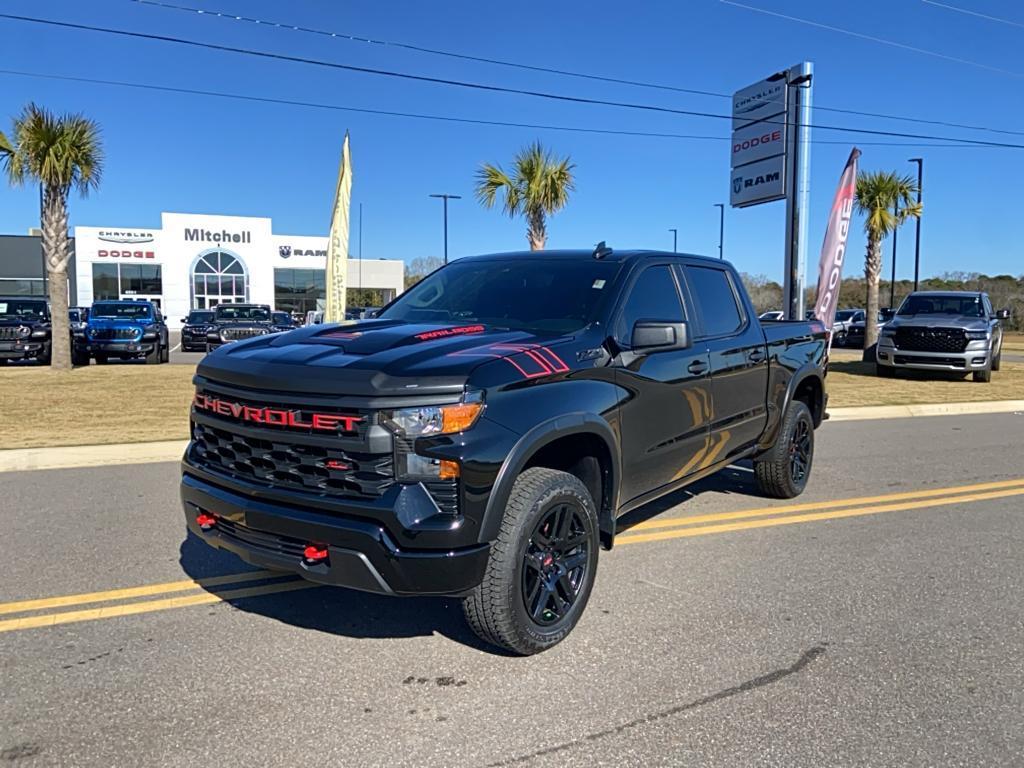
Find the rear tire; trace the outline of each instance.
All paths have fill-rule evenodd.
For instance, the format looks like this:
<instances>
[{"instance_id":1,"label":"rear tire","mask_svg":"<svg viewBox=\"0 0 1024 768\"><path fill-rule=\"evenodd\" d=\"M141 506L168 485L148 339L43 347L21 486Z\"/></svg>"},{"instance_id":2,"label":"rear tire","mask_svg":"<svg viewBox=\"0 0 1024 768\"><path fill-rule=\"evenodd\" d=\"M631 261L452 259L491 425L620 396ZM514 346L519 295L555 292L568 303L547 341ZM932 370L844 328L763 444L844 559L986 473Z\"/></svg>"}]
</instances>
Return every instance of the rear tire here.
<instances>
[{"instance_id":1,"label":"rear tire","mask_svg":"<svg viewBox=\"0 0 1024 768\"><path fill-rule=\"evenodd\" d=\"M974 371L972 375L975 382L987 383L991 382L992 376L992 371L989 367L983 370Z\"/></svg>"},{"instance_id":2,"label":"rear tire","mask_svg":"<svg viewBox=\"0 0 1024 768\"><path fill-rule=\"evenodd\" d=\"M755 473L759 490L767 496L778 498L792 498L801 494L805 488L812 468L814 443L814 425L810 410L804 402L793 400L787 409L774 446L754 462Z\"/></svg>"},{"instance_id":3,"label":"rear tire","mask_svg":"<svg viewBox=\"0 0 1024 768\"><path fill-rule=\"evenodd\" d=\"M483 580L463 602L464 615L471 629L484 641L521 655L531 655L550 648L565 638L573 629L587 604L596 574L600 538L597 511L594 501L581 481L568 473L539 467L526 470L515 481L504 514L498 536L494 542Z\"/></svg>"}]
</instances>

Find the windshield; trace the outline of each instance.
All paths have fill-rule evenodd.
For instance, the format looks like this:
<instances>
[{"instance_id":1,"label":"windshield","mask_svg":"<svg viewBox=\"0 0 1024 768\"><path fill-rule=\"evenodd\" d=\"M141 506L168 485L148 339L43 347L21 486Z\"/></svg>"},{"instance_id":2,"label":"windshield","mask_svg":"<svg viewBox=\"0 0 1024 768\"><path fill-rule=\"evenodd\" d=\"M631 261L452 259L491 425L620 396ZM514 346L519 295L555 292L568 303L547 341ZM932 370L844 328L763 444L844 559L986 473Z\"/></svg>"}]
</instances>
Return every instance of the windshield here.
<instances>
[{"instance_id":1,"label":"windshield","mask_svg":"<svg viewBox=\"0 0 1024 768\"><path fill-rule=\"evenodd\" d=\"M203 324L212 322L214 318L214 313L211 311L191 311L185 321L189 324Z\"/></svg>"},{"instance_id":2,"label":"windshield","mask_svg":"<svg viewBox=\"0 0 1024 768\"><path fill-rule=\"evenodd\" d=\"M897 314L903 316L922 314L941 314L954 316L983 317L984 313L980 295L957 295L909 295L900 308Z\"/></svg>"},{"instance_id":3,"label":"windshield","mask_svg":"<svg viewBox=\"0 0 1024 768\"><path fill-rule=\"evenodd\" d=\"M237 305L223 304L217 307L215 311L215 316L218 321L227 320L249 320L266 322L270 320L270 311L268 307Z\"/></svg>"},{"instance_id":4,"label":"windshield","mask_svg":"<svg viewBox=\"0 0 1024 768\"><path fill-rule=\"evenodd\" d=\"M91 317L97 318L120 319L150 319L152 316L150 305L141 303L136 304L98 303L93 305L91 313Z\"/></svg>"},{"instance_id":5,"label":"windshield","mask_svg":"<svg viewBox=\"0 0 1024 768\"><path fill-rule=\"evenodd\" d=\"M837 321L841 321L843 322L851 320L854 316L857 310L841 310L837 312L835 317Z\"/></svg>"},{"instance_id":6,"label":"windshield","mask_svg":"<svg viewBox=\"0 0 1024 768\"><path fill-rule=\"evenodd\" d=\"M35 300L24 300L0 299L0 318L9 319L42 320L47 318L47 309L45 301Z\"/></svg>"},{"instance_id":7,"label":"windshield","mask_svg":"<svg viewBox=\"0 0 1024 768\"><path fill-rule=\"evenodd\" d=\"M476 322L513 330L561 334L574 332L586 326L594 320L603 297L607 294L619 269L619 264L589 259L558 260L518 257L504 260L453 262L418 283L377 316L382 319L394 319L417 323Z\"/></svg>"},{"instance_id":8,"label":"windshield","mask_svg":"<svg viewBox=\"0 0 1024 768\"><path fill-rule=\"evenodd\" d=\"M282 312L273 313L273 322L280 325L288 325L292 324L292 320L290 315L286 313Z\"/></svg>"},{"instance_id":9,"label":"windshield","mask_svg":"<svg viewBox=\"0 0 1024 768\"><path fill-rule=\"evenodd\" d=\"M69 310L69 320L72 322L80 322L81 319L79 310Z\"/></svg>"}]
</instances>

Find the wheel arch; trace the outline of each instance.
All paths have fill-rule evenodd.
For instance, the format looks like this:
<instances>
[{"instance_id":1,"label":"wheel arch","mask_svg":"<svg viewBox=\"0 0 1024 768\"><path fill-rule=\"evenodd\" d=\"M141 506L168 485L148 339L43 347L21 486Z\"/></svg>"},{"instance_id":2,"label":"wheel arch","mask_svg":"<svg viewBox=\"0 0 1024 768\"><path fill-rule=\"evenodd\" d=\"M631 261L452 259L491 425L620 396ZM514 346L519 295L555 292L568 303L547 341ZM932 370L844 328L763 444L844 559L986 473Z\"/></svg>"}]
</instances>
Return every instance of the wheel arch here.
<instances>
[{"instance_id":1,"label":"wheel arch","mask_svg":"<svg viewBox=\"0 0 1024 768\"><path fill-rule=\"evenodd\" d=\"M823 377L820 369L815 365L808 363L795 371L790 378L778 409L774 414L766 429L759 447L762 451L773 447L789 406L794 399L804 401L810 410L815 428L819 427L824 419L827 402Z\"/></svg>"},{"instance_id":2,"label":"wheel arch","mask_svg":"<svg viewBox=\"0 0 1024 768\"><path fill-rule=\"evenodd\" d=\"M541 466L567 472L576 476L587 486L597 504L602 546L609 550L613 544L621 464L617 438L609 423L595 414L578 413L560 416L533 427L517 441L501 466L486 506L480 534L481 541L490 541L497 537L503 514L516 478L529 467Z\"/></svg>"}]
</instances>

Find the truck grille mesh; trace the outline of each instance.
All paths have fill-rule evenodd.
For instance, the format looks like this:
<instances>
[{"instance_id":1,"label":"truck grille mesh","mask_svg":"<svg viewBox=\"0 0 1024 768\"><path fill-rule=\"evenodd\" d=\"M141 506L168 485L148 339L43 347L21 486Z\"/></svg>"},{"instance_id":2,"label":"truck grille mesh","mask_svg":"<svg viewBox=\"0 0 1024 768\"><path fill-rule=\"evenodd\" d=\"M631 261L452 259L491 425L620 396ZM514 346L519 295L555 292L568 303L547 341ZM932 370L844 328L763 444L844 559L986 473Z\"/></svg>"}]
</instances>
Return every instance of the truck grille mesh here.
<instances>
[{"instance_id":1,"label":"truck grille mesh","mask_svg":"<svg viewBox=\"0 0 1024 768\"><path fill-rule=\"evenodd\" d=\"M967 340L966 335L962 329L952 328L931 328L901 327L896 330L895 340L896 347L901 350L910 351L957 353L963 352L966 348Z\"/></svg>"},{"instance_id":2,"label":"truck grille mesh","mask_svg":"<svg viewBox=\"0 0 1024 768\"><path fill-rule=\"evenodd\" d=\"M273 435L257 438L237 434L229 429L193 423L193 458L199 466L243 480L271 486L342 496L365 498L377 498L394 482L392 454L363 454L290 441L284 436Z\"/></svg>"},{"instance_id":3,"label":"truck grille mesh","mask_svg":"<svg viewBox=\"0 0 1024 768\"><path fill-rule=\"evenodd\" d=\"M99 328L89 331L89 335L92 339L99 340L133 340L137 338L141 335L139 329L129 328Z\"/></svg>"},{"instance_id":4,"label":"truck grille mesh","mask_svg":"<svg viewBox=\"0 0 1024 768\"><path fill-rule=\"evenodd\" d=\"M267 329L257 328L225 328L221 330L221 337L227 341L237 341L264 335L268 333Z\"/></svg>"}]
</instances>

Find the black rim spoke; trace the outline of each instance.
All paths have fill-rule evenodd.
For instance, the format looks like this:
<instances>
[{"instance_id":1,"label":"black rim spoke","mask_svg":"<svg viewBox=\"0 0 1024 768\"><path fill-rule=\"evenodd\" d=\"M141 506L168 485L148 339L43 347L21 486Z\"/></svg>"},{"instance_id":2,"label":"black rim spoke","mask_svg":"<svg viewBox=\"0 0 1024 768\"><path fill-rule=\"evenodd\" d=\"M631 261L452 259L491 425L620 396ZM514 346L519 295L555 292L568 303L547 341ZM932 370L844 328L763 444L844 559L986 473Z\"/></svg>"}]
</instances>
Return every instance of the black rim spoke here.
<instances>
[{"instance_id":1,"label":"black rim spoke","mask_svg":"<svg viewBox=\"0 0 1024 768\"><path fill-rule=\"evenodd\" d=\"M546 510L531 535L523 557L522 578L522 591L524 606L532 620L543 627L553 624L566 617L576 602L588 575L590 544L582 511L575 503L563 501Z\"/></svg>"}]
</instances>

